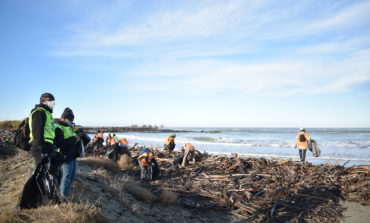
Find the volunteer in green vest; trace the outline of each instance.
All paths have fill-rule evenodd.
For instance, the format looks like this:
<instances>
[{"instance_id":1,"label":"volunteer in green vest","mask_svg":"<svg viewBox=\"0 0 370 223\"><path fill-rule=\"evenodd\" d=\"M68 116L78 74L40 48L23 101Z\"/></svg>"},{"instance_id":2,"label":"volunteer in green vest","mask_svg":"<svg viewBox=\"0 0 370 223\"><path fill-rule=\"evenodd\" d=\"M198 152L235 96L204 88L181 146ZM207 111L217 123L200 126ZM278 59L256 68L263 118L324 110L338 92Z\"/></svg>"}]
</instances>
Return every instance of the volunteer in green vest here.
<instances>
[{"instance_id":1,"label":"volunteer in green vest","mask_svg":"<svg viewBox=\"0 0 370 223\"><path fill-rule=\"evenodd\" d=\"M35 166L40 162L42 158L50 156L54 149L54 145L55 129L52 113L55 105L55 100L54 96L50 93L43 93L40 98L40 104L35 105L35 108L31 112L29 117L30 135L30 140L31 148L30 152L33 157L35 161Z\"/></svg>"},{"instance_id":2,"label":"volunteer in green vest","mask_svg":"<svg viewBox=\"0 0 370 223\"><path fill-rule=\"evenodd\" d=\"M55 143L56 147L60 149L64 157L62 165L62 178L60 187L61 191L61 197L62 201L68 201L67 197L69 194L72 183L74 181L76 174L77 162L76 158L79 157L80 150L81 146L80 140L80 136L73 131L72 124L74 117L73 111L67 107L62 114L61 119L57 121L56 125L55 136Z\"/></svg>"}]
</instances>

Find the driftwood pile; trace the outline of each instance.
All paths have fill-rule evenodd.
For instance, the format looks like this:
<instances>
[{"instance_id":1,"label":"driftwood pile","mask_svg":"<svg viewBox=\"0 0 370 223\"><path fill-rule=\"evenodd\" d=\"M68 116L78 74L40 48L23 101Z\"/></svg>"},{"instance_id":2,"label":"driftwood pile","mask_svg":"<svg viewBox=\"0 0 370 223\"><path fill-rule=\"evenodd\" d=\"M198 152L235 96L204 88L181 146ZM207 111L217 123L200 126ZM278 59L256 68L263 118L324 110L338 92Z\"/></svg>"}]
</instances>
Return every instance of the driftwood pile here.
<instances>
[{"instance_id":1,"label":"driftwood pile","mask_svg":"<svg viewBox=\"0 0 370 223\"><path fill-rule=\"evenodd\" d=\"M314 165L307 163L300 163L289 160L269 160L261 158L248 158L211 156L207 154L200 154L195 164L190 164L185 168L174 167L172 163L176 156L182 155L178 152L170 153L160 150L153 150L161 169L161 178L146 185L153 192L168 190L178 193L178 205L201 210L209 208L231 211L236 215L240 215L253 222L337 222L342 216L344 209L338 202L342 199L359 202L365 204L370 204L370 166L358 166L346 168L339 165L330 165L326 164ZM140 179L139 172L131 172L135 178ZM131 154L137 153L140 148L136 147ZM102 151L94 151L101 154L105 148L101 148Z\"/></svg>"}]
</instances>

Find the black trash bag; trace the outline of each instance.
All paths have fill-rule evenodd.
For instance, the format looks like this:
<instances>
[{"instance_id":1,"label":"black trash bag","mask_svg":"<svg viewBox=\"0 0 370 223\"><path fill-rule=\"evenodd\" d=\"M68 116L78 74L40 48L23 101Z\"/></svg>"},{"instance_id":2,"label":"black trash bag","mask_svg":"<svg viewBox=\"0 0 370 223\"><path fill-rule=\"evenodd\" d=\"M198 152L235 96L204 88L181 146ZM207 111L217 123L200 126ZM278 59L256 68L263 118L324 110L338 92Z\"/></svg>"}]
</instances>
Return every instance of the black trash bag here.
<instances>
[{"instance_id":1,"label":"black trash bag","mask_svg":"<svg viewBox=\"0 0 370 223\"><path fill-rule=\"evenodd\" d=\"M26 183L23 189L21 197L20 196L19 207L22 209L36 208L44 204L49 200L51 200L55 202L59 202L59 197L57 193L58 187L60 180L60 169L57 164L53 163L49 157L45 157L38 164L33 174ZM51 174L52 171L55 175Z\"/></svg>"},{"instance_id":2,"label":"black trash bag","mask_svg":"<svg viewBox=\"0 0 370 223\"><path fill-rule=\"evenodd\" d=\"M160 172L160 168L156 160L154 159L156 158L152 158L151 160L152 170L152 179L155 180L159 178Z\"/></svg>"},{"instance_id":3,"label":"black trash bag","mask_svg":"<svg viewBox=\"0 0 370 223\"><path fill-rule=\"evenodd\" d=\"M172 164L173 164L173 166L181 165L182 161L183 161L184 155L180 155L176 157L175 158Z\"/></svg>"},{"instance_id":4,"label":"black trash bag","mask_svg":"<svg viewBox=\"0 0 370 223\"><path fill-rule=\"evenodd\" d=\"M99 137L100 138L97 138L93 145L95 150L96 149L103 147L103 145L104 139L103 139Z\"/></svg>"},{"instance_id":5,"label":"black trash bag","mask_svg":"<svg viewBox=\"0 0 370 223\"><path fill-rule=\"evenodd\" d=\"M81 139L83 142L84 146L88 146L87 145L91 140L90 136L88 136L88 134L81 129L78 129L76 133ZM99 141L101 141L100 139Z\"/></svg>"},{"instance_id":6,"label":"black trash bag","mask_svg":"<svg viewBox=\"0 0 370 223\"><path fill-rule=\"evenodd\" d=\"M309 143L309 149L313 154L314 157L319 157L321 155L321 151L318 146L316 141L312 139Z\"/></svg>"}]
</instances>

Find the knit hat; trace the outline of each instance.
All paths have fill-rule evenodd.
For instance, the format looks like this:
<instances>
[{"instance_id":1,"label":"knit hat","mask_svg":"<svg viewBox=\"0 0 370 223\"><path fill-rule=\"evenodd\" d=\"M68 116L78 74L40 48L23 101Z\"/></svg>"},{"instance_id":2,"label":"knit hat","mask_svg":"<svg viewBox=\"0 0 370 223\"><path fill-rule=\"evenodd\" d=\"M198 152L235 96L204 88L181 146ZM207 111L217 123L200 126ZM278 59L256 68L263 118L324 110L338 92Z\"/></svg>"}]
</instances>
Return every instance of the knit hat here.
<instances>
[{"instance_id":1,"label":"knit hat","mask_svg":"<svg viewBox=\"0 0 370 223\"><path fill-rule=\"evenodd\" d=\"M71 121L75 120L74 119L74 115L72 110L68 107L63 111L61 118L63 119L67 119Z\"/></svg>"},{"instance_id":2,"label":"knit hat","mask_svg":"<svg viewBox=\"0 0 370 223\"><path fill-rule=\"evenodd\" d=\"M55 101L55 97L50 93L43 93L40 97L40 103L42 103L46 101Z\"/></svg>"}]
</instances>

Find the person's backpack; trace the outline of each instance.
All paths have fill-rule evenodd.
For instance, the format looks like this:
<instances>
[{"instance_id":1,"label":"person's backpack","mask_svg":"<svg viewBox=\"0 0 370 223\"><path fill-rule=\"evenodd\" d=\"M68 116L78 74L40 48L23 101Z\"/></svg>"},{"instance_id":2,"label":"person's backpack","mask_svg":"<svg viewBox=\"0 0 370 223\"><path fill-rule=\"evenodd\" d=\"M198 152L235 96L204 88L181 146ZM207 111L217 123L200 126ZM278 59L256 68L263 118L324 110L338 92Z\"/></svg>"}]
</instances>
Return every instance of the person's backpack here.
<instances>
[{"instance_id":1,"label":"person's backpack","mask_svg":"<svg viewBox=\"0 0 370 223\"><path fill-rule=\"evenodd\" d=\"M19 148L26 151L30 151L31 144L29 143L30 139L30 134L29 119L28 117L24 119L23 119L16 131L14 139L14 145L15 145Z\"/></svg>"},{"instance_id":2,"label":"person's backpack","mask_svg":"<svg viewBox=\"0 0 370 223\"><path fill-rule=\"evenodd\" d=\"M305 142L306 140L305 136L302 134L299 136L299 141L301 142Z\"/></svg>"}]
</instances>

